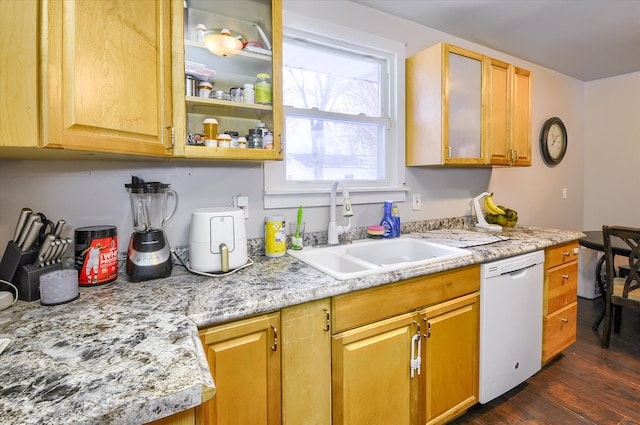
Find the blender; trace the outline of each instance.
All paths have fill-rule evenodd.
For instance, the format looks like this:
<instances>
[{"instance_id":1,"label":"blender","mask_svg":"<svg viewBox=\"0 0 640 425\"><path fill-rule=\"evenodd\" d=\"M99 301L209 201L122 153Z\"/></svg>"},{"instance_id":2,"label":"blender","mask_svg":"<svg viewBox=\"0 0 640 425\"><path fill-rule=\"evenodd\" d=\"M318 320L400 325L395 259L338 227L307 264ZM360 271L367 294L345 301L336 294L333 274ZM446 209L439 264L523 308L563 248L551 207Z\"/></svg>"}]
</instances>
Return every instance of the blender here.
<instances>
[{"instance_id":1,"label":"blender","mask_svg":"<svg viewBox=\"0 0 640 425\"><path fill-rule=\"evenodd\" d=\"M168 184L157 182L147 182L136 176L132 176L132 182L125 185L130 195L130 201L134 224L134 230L129 243L127 255L126 272L130 281L135 282L170 276L172 269L172 263L170 247L163 229L164 225L173 215L177 209L178 201L177 193ZM172 196L175 202L169 214L165 215L168 193Z\"/></svg>"}]
</instances>

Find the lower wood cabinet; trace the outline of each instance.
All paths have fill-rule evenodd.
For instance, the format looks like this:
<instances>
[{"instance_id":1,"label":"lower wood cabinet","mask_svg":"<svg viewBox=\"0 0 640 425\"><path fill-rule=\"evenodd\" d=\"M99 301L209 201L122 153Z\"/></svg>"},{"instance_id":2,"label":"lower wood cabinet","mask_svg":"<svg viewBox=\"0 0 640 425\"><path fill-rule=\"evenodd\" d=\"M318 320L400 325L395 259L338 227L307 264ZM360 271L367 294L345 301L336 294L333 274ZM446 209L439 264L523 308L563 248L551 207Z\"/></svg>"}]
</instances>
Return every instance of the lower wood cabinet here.
<instances>
[{"instance_id":1,"label":"lower wood cabinet","mask_svg":"<svg viewBox=\"0 0 640 425\"><path fill-rule=\"evenodd\" d=\"M275 312L202 330L200 334L216 388L216 394L214 398L196 408L197 423L209 425L221 424L228 425L271 425L281 423L281 378L280 337L278 333L280 329L280 312Z\"/></svg>"},{"instance_id":2,"label":"lower wood cabinet","mask_svg":"<svg viewBox=\"0 0 640 425\"><path fill-rule=\"evenodd\" d=\"M543 301L543 331L542 354L542 364L545 364L576 341L577 329L577 294L578 272L578 257L579 249L577 241L574 241L545 249L545 267Z\"/></svg>"},{"instance_id":3,"label":"lower wood cabinet","mask_svg":"<svg viewBox=\"0 0 640 425\"><path fill-rule=\"evenodd\" d=\"M411 374L412 346L418 346L412 343L413 336L417 335L417 328L420 318L418 314L405 314L334 335L332 342L332 364L333 424L391 424L402 425L417 424L418 415L419 373L418 368ZM419 351L413 348L415 357L419 357Z\"/></svg>"},{"instance_id":4,"label":"lower wood cabinet","mask_svg":"<svg viewBox=\"0 0 640 425\"><path fill-rule=\"evenodd\" d=\"M443 424L460 415L478 401L479 329L479 267L467 267L335 297L332 301L332 321L335 325L332 341L332 416L334 425L371 424Z\"/></svg>"},{"instance_id":5,"label":"lower wood cabinet","mask_svg":"<svg viewBox=\"0 0 640 425\"><path fill-rule=\"evenodd\" d=\"M424 410L422 424L438 424L445 423L462 414L478 401L479 383L479 293L473 293L426 309L423 314L425 325L422 330L424 341L423 370L424 384L422 397Z\"/></svg>"},{"instance_id":6,"label":"lower wood cabinet","mask_svg":"<svg viewBox=\"0 0 640 425\"><path fill-rule=\"evenodd\" d=\"M325 425L392 424L396 425L443 424L460 415L478 400L479 310L480 266L470 266L293 306L275 312L201 330L200 334L217 391L214 398L191 410L157 421L153 425L220 424L278 424L295 425L304 424Z\"/></svg>"},{"instance_id":7,"label":"lower wood cabinet","mask_svg":"<svg viewBox=\"0 0 640 425\"><path fill-rule=\"evenodd\" d=\"M294 425L298 424L331 425L331 346L330 299L323 299L281 309L282 343L282 420L284 424Z\"/></svg>"}]
</instances>

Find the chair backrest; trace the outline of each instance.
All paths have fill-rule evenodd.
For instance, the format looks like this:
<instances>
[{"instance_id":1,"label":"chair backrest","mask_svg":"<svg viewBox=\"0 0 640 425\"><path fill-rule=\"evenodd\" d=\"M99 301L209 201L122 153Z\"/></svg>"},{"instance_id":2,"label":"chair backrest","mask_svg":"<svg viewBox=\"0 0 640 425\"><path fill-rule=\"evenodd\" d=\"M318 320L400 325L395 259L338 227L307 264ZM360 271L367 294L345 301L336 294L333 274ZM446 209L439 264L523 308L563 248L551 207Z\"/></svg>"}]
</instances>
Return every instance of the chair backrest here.
<instances>
[{"instance_id":1,"label":"chair backrest","mask_svg":"<svg viewBox=\"0 0 640 425\"><path fill-rule=\"evenodd\" d=\"M640 228L634 228L618 226L608 226L604 225L603 230L605 256L607 267L607 290L608 294L612 294L614 272L615 268L614 261L614 248L611 241L612 237L617 237L629 247L630 252L628 257L629 273L626 278L622 297L627 298L630 291L640 288Z\"/></svg>"}]
</instances>

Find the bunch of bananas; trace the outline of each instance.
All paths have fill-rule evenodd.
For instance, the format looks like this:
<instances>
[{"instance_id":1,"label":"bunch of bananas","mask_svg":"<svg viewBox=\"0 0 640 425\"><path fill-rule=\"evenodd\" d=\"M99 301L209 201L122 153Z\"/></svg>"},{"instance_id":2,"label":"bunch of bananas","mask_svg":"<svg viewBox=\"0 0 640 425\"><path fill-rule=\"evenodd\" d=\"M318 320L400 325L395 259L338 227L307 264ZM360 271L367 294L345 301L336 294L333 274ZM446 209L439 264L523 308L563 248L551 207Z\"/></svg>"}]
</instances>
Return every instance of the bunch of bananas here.
<instances>
[{"instance_id":1,"label":"bunch of bananas","mask_svg":"<svg viewBox=\"0 0 640 425\"><path fill-rule=\"evenodd\" d=\"M494 203L493 198L493 192L492 194L484 198L484 206L487 212L485 218L489 224L497 224L504 227L513 227L517 223L518 215L516 211Z\"/></svg>"}]
</instances>

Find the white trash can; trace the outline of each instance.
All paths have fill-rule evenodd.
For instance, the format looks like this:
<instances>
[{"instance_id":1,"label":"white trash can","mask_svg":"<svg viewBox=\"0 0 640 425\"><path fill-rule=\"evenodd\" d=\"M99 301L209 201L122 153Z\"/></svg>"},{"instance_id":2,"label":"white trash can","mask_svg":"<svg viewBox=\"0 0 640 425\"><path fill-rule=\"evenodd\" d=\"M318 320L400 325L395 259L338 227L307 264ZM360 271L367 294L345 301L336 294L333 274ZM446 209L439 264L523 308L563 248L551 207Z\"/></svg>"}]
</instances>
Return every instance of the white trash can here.
<instances>
[{"instance_id":1,"label":"white trash can","mask_svg":"<svg viewBox=\"0 0 640 425\"><path fill-rule=\"evenodd\" d=\"M578 296L583 298L592 299L599 297L601 293L596 281L596 266L603 253L600 251L594 250L581 246L578 261Z\"/></svg>"}]
</instances>

